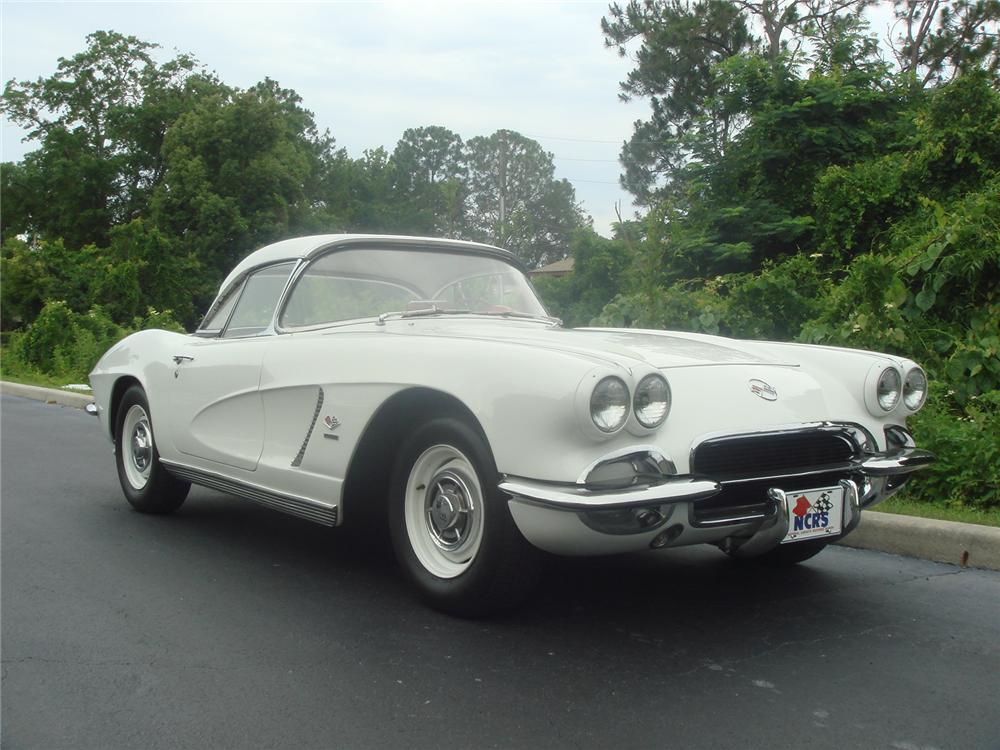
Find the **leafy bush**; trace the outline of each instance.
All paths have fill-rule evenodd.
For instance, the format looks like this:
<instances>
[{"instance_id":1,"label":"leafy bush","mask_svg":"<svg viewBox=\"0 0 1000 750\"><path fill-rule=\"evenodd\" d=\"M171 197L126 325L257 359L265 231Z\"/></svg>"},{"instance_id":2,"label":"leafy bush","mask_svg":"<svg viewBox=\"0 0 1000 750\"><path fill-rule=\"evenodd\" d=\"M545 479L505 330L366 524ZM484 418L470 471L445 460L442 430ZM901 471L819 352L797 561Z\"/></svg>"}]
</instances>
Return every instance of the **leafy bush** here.
<instances>
[{"instance_id":1,"label":"leafy bush","mask_svg":"<svg viewBox=\"0 0 1000 750\"><path fill-rule=\"evenodd\" d=\"M601 311L605 304L618 293L623 283L623 277L629 268L632 258L627 244L620 240L609 240L598 235L590 228L575 230L570 241L570 249L575 265L573 273L557 278L535 277L533 283L551 313L563 319L566 325L571 327L588 325Z\"/></svg>"},{"instance_id":2,"label":"leafy bush","mask_svg":"<svg viewBox=\"0 0 1000 750\"><path fill-rule=\"evenodd\" d=\"M75 313L63 300L45 304L34 322L24 330L10 333L3 365L5 373L27 377L38 374L71 382L86 382L87 377L102 354L116 342L135 331L148 328L160 328L182 332L183 330L169 311L160 312L149 308L146 316L133 318L130 326L122 327L113 322L105 309L96 306L86 313Z\"/></svg>"},{"instance_id":3,"label":"leafy bush","mask_svg":"<svg viewBox=\"0 0 1000 750\"><path fill-rule=\"evenodd\" d=\"M616 296L593 321L595 325L613 327L628 327L682 330L715 334L720 333L719 323L724 313L724 302L712 287L701 282L675 283L661 290L650 292L637 292Z\"/></svg>"},{"instance_id":4,"label":"leafy bush","mask_svg":"<svg viewBox=\"0 0 1000 750\"><path fill-rule=\"evenodd\" d=\"M934 376L947 382L961 404L974 395L1000 389L1000 188L1000 179L994 179L980 189L944 204L924 198L918 210L891 228L883 252L859 255L852 261L823 304L820 314L804 326L799 338L810 342L839 344L904 354L924 364Z\"/></svg>"},{"instance_id":5,"label":"leafy bush","mask_svg":"<svg viewBox=\"0 0 1000 750\"><path fill-rule=\"evenodd\" d=\"M618 296L608 304L596 319L599 325L664 328L759 339L789 339L795 337L804 323L820 313L828 295L830 283L827 276L818 266L815 258L797 255L778 263L767 262L760 272L718 276L713 279L674 283L667 287Z\"/></svg>"},{"instance_id":6,"label":"leafy bush","mask_svg":"<svg viewBox=\"0 0 1000 750\"><path fill-rule=\"evenodd\" d=\"M953 395L941 385L933 389L927 406L909 421L922 447L936 453L937 462L919 474L902 492L909 498L941 505L1000 510L1000 389L972 397L962 406L953 402Z\"/></svg>"}]
</instances>

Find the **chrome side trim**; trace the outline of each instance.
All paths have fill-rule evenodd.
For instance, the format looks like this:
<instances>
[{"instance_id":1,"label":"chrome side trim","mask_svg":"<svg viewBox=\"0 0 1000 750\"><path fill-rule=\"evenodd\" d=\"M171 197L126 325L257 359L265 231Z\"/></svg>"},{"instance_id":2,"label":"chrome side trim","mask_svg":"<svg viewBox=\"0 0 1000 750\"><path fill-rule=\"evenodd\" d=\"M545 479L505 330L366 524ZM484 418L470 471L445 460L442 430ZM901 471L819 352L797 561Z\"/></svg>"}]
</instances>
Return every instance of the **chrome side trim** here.
<instances>
[{"instance_id":1,"label":"chrome side trim","mask_svg":"<svg viewBox=\"0 0 1000 750\"><path fill-rule=\"evenodd\" d=\"M319 416L322 405L324 401L324 391L322 387L319 387L317 401L312 418L301 446L298 452L291 462L291 467L299 467L304 457L305 452Z\"/></svg>"},{"instance_id":2,"label":"chrome side trim","mask_svg":"<svg viewBox=\"0 0 1000 750\"><path fill-rule=\"evenodd\" d=\"M326 506L304 498L286 495L225 477L193 467L160 458L160 461L170 473L196 484L238 496L286 513L326 526L337 526L338 509L336 506Z\"/></svg>"},{"instance_id":3,"label":"chrome side trim","mask_svg":"<svg viewBox=\"0 0 1000 750\"><path fill-rule=\"evenodd\" d=\"M688 502L710 497L721 491L719 483L710 480L688 477L672 479L655 485L606 491L593 491L577 485L547 483L516 477L504 477L498 485L500 490L519 499L529 500L548 507L567 510L582 510L617 509L641 506L652 506L676 502Z\"/></svg>"}]
</instances>

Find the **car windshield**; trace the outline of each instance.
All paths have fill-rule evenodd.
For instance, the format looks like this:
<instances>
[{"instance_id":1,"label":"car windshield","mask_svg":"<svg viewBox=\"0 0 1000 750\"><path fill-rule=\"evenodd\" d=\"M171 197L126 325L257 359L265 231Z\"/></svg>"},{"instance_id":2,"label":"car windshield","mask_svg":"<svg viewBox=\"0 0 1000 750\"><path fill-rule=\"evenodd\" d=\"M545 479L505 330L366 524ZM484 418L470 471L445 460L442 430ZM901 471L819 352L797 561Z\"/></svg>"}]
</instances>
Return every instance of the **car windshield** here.
<instances>
[{"instance_id":1,"label":"car windshield","mask_svg":"<svg viewBox=\"0 0 1000 750\"><path fill-rule=\"evenodd\" d=\"M496 258L445 250L365 249L334 251L313 261L295 283L281 317L280 325L285 328L316 326L339 321L373 317L388 313L436 314L458 312L527 316L545 318L546 313L523 274L512 266Z\"/></svg>"}]
</instances>

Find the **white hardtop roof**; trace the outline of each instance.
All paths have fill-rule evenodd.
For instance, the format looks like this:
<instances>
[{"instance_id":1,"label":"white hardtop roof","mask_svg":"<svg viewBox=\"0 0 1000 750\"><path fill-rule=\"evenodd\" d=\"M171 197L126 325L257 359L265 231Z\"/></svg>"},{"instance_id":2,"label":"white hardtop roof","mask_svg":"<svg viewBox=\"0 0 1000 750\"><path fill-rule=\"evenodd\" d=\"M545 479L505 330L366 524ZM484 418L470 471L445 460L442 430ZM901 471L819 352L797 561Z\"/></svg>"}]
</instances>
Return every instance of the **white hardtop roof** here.
<instances>
[{"instance_id":1,"label":"white hardtop roof","mask_svg":"<svg viewBox=\"0 0 1000 750\"><path fill-rule=\"evenodd\" d=\"M459 240L391 235L363 234L324 234L287 239L263 247L247 255L231 272L223 282L220 288L220 294L229 289L230 285L249 271L255 268L289 260L307 259L336 245L369 242L405 243L410 245L449 246L472 250L485 251L490 254L506 256L517 265L516 257L504 250L484 244Z\"/></svg>"}]
</instances>

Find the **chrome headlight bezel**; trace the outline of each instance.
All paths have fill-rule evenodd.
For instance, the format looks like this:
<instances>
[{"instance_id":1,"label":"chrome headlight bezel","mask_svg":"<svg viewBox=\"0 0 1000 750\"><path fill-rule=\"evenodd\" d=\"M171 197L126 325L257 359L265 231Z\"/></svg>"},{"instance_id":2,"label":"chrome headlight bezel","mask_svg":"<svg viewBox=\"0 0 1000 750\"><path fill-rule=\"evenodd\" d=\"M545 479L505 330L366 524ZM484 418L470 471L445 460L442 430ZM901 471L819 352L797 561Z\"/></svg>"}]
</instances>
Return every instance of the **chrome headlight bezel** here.
<instances>
[{"instance_id":1,"label":"chrome headlight bezel","mask_svg":"<svg viewBox=\"0 0 1000 750\"><path fill-rule=\"evenodd\" d=\"M672 404L672 395L669 383L660 373L649 373L641 379L636 387L632 400L632 412L639 425L646 430L654 430L660 427L666 420L669 415ZM646 407L642 405L646 394L650 388L662 386L663 397L659 401L664 404L662 414L651 420L644 419L640 412Z\"/></svg>"},{"instance_id":2,"label":"chrome headlight bezel","mask_svg":"<svg viewBox=\"0 0 1000 750\"><path fill-rule=\"evenodd\" d=\"M884 360L871 365L865 380L863 398L868 411L877 418L883 418L895 412L902 400L903 373L899 365L887 363ZM895 382L895 400L885 398L892 390L891 385Z\"/></svg>"},{"instance_id":3,"label":"chrome headlight bezel","mask_svg":"<svg viewBox=\"0 0 1000 750\"><path fill-rule=\"evenodd\" d=\"M591 392L589 400L589 412L592 423L601 433L609 436L617 433L625 426L628 421L632 406L631 394L627 383L621 378L615 375L609 375L600 379ZM610 412L611 418L599 418L598 412ZM620 411L619 417L613 415Z\"/></svg>"},{"instance_id":4,"label":"chrome headlight bezel","mask_svg":"<svg viewBox=\"0 0 1000 750\"><path fill-rule=\"evenodd\" d=\"M898 368L890 366L883 369L876 381L875 399L878 405L884 413L891 413L901 401L903 380Z\"/></svg>"},{"instance_id":5,"label":"chrome headlight bezel","mask_svg":"<svg viewBox=\"0 0 1000 750\"><path fill-rule=\"evenodd\" d=\"M903 381L901 400L905 409L912 413L920 410L926 402L929 386L928 379L924 370L917 365L908 370ZM916 400L910 397L916 394Z\"/></svg>"}]
</instances>

